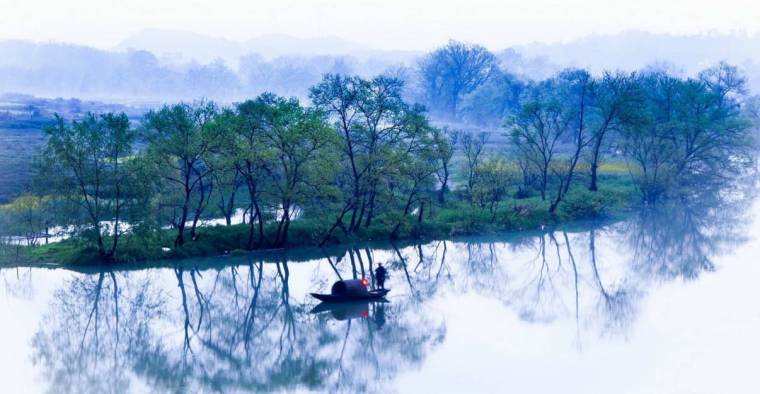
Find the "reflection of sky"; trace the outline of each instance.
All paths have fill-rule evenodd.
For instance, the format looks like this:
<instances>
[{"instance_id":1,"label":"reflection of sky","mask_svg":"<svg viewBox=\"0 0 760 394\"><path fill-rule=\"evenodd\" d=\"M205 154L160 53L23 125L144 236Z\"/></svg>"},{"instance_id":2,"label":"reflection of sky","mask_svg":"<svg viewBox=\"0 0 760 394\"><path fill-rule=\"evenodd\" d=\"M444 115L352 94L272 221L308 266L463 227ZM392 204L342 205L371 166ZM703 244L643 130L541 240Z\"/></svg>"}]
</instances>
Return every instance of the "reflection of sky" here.
<instances>
[{"instance_id":1,"label":"reflection of sky","mask_svg":"<svg viewBox=\"0 0 760 394\"><path fill-rule=\"evenodd\" d=\"M447 242L438 242L399 249L403 264L394 250L355 251L355 265L383 262L391 271L385 326L378 328L372 319L376 309L369 309L369 318L335 322L329 314L311 315L307 313L316 303L307 293L326 292L336 275L327 258L288 264L289 306L293 309L296 341L292 355L333 362L343 353L342 371L331 369L324 390L345 379L371 390L414 392L490 392L511 389L518 392L749 392L760 384L753 361L760 350L760 311L756 283L760 270L754 258L760 254L760 245L754 240L711 258L717 269L694 278L658 276L659 271L640 268L660 264L655 253L649 262L633 256L636 224L622 223L593 230L596 271L592 263L590 230L552 233L508 242L484 239L479 243ZM45 372L30 362L34 334L68 333L77 336L77 325L65 326L59 296L76 305L77 294L88 294L74 285L79 279L96 284L96 278L61 270L2 270L5 285L0 310L2 321L0 376L9 391L47 391L50 383ZM190 365L220 374L233 372L234 365L210 350L209 341L222 343L233 336L253 292L247 284L248 268L244 265L236 267L237 302L231 287L231 266L195 273L200 293L207 302L202 328L191 339ZM175 272L169 268L116 274L123 318L127 320L134 301L142 292L163 301L164 313L151 321L149 343L162 347L172 366L181 360L184 340L183 311ZM264 264L259 320L275 314L280 319L256 344L276 343L286 325L279 322L284 309L278 309L282 287L275 264ZM273 349L254 349L257 364L239 367L262 378L278 360ZM196 324L199 312L189 270L183 272L191 324ZM126 371L132 391L155 390L154 382L144 381L144 375ZM352 276L350 255L330 259L344 278ZM760 221L755 220L744 234L760 234ZM665 253L670 265L691 263ZM105 314L112 295L109 288L101 302ZM669 234L662 239L694 239L693 233L679 238ZM78 321L83 321L90 309L82 306ZM231 354L241 356L243 347L235 347ZM704 249L725 251L726 247L708 247ZM374 355L367 350L372 342Z\"/></svg>"}]
</instances>

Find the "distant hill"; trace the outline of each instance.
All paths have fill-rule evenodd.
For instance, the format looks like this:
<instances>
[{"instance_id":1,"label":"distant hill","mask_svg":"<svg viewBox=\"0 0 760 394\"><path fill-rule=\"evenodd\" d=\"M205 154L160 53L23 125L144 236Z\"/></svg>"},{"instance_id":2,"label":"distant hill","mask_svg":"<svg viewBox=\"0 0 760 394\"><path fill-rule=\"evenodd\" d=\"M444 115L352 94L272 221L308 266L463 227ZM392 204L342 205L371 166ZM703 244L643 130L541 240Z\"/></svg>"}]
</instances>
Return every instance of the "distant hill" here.
<instances>
[{"instance_id":1,"label":"distant hill","mask_svg":"<svg viewBox=\"0 0 760 394\"><path fill-rule=\"evenodd\" d=\"M636 31L629 31L615 35L591 36L566 43L546 44L539 43L513 47L512 51L527 59L542 59L559 66L573 66L589 68L594 72L619 69L632 71L656 64L668 65L670 69L681 72L685 75L692 75L721 61L725 61L743 68L748 75L751 87L756 91L760 90L760 36L739 34L710 34L687 36L677 36Z\"/></svg>"},{"instance_id":2,"label":"distant hill","mask_svg":"<svg viewBox=\"0 0 760 394\"><path fill-rule=\"evenodd\" d=\"M336 37L300 38L282 34L273 34L260 36L244 41L236 41L184 31L156 29L145 29L127 38L115 47L116 51L143 50L151 52L160 58L177 63L194 61L206 63L221 59L231 66L236 67L239 58L245 55L255 53L267 59L272 59L284 56L350 56L364 58L376 56L386 57L393 54L403 61L419 54L411 51L379 51L358 43Z\"/></svg>"},{"instance_id":3,"label":"distant hill","mask_svg":"<svg viewBox=\"0 0 760 394\"><path fill-rule=\"evenodd\" d=\"M322 54L320 49L335 45L335 50L350 52L353 44L347 43L340 44L330 39L303 40L281 37L277 40L259 39L243 44L186 33L169 32L165 41L151 39L151 34L140 36L129 42L129 49L107 51L83 46L59 43L41 43L13 40L0 41L0 93L19 93L47 97L71 97L118 102L159 102L208 98L224 102L236 101L268 91L290 96L305 97L310 86L319 81L325 72L344 73L371 76L411 64L418 54L407 52L388 52L368 51L349 54ZM283 54L270 58L255 52L254 47L273 56L279 51ZM284 54L302 48L304 53Z\"/></svg>"},{"instance_id":4,"label":"distant hill","mask_svg":"<svg viewBox=\"0 0 760 394\"><path fill-rule=\"evenodd\" d=\"M171 30L149 29L139 32L129 37L117 45L113 50L121 52L140 50L150 52L160 58L176 63L181 63L194 61L202 63L209 63L217 59L228 61L236 60L247 52L243 44L235 41L189 32Z\"/></svg>"},{"instance_id":5,"label":"distant hill","mask_svg":"<svg viewBox=\"0 0 760 394\"><path fill-rule=\"evenodd\" d=\"M414 67L423 52L397 51L380 51L345 39L330 37L305 39L282 35L263 36L240 42L193 33L169 30L145 30L129 38L111 51L70 44L21 41L0 41L0 93L12 92L47 97L73 97L118 102L159 102L196 99L203 97L225 102L237 101L266 91L305 98L309 87L320 80L324 73L344 73L370 76L389 71L409 78L410 90L414 90ZM593 36L565 43L522 45L495 52L507 71L528 78L545 78L568 66L586 67L597 73L606 70L636 70L655 64L667 64L669 69L690 75L724 60L741 67L747 73L750 89L760 92L760 37L737 34L719 34L688 36L674 36L633 31L615 35Z\"/></svg>"}]
</instances>

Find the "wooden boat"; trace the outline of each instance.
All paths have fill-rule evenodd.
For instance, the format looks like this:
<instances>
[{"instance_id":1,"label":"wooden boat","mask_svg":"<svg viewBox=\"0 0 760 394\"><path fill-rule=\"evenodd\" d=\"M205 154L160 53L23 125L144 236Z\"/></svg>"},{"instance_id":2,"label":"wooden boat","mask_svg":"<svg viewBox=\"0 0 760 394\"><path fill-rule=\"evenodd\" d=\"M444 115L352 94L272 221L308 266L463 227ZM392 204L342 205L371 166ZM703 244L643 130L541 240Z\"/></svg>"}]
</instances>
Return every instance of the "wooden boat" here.
<instances>
[{"instance_id":1,"label":"wooden boat","mask_svg":"<svg viewBox=\"0 0 760 394\"><path fill-rule=\"evenodd\" d=\"M376 290L367 291L365 294L337 295L331 294L327 294L311 293L311 295L321 301L326 302L332 303L337 302L347 302L367 300L381 299L387 295L390 289L378 289Z\"/></svg>"},{"instance_id":2,"label":"wooden boat","mask_svg":"<svg viewBox=\"0 0 760 394\"><path fill-rule=\"evenodd\" d=\"M332 303L382 299L391 290L385 289L367 290L368 283L365 278L362 280L355 279L351 280L341 280L332 285L331 294L327 294L311 293L311 295L321 301Z\"/></svg>"}]
</instances>

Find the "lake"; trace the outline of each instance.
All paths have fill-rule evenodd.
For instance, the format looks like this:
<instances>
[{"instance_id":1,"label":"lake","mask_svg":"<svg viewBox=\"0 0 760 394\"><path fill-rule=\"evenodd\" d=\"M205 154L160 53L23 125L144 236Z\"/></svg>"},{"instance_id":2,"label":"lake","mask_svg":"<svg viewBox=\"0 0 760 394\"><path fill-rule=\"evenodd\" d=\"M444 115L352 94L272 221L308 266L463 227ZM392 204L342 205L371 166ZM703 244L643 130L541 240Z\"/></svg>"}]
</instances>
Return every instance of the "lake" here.
<instances>
[{"instance_id":1,"label":"lake","mask_svg":"<svg viewBox=\"0 0 760 394\"><path fill-rule=\"evenodd\" d=\"M536 232L397 245L380 243L346 248L296 250L255 255L145 264L125 270L100 267L80 271L34 268L4 268L0 273L0 376L5 392L374 392L719 393L755 393L760 384L755 357L760 353L760 239L760 206L747 197L728 197L721 201L679 202L634 213L621 222L589 222ZM367 277L380 262L390 271L388 302L321 308L309 292L327 292L337 278Z\"/></svg>"}]
</instances>

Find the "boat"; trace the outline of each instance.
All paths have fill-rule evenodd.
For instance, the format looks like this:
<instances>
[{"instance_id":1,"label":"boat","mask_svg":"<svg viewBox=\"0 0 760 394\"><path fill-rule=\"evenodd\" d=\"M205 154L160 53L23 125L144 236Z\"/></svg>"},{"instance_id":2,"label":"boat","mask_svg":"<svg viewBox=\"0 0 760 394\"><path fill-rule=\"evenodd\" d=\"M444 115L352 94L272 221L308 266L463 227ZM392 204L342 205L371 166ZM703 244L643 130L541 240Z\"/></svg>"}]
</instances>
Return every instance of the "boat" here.
<instances>
[{"instance_id":1,"label":"boat","mask_svg":"<svg viewBox=\"0 0 760 394\"><path fill-rule=\"evenodd\" d=\"M378 289L369 291L365 294L357 295L337 295L329 294L311 293L311 295L321 301L326 302L347 302L367 300L381 299L385 297L391 289Z\"/></svg>"},{"instance_id":2,"label":"boat","mask_svg":"<svg viewBox=\"0 0 760 394\"><path fill-rule=\"evenodd\" d=\"M333 284L330 294L311 293L312 296L323 302L332 303L371 300L376 300L381 299L387 295L390 289L381 289L367 290L368 282L366 279L354 279L352 280L342 280Z\"/></svg>"}]
</instances>

